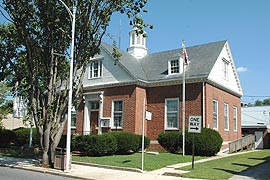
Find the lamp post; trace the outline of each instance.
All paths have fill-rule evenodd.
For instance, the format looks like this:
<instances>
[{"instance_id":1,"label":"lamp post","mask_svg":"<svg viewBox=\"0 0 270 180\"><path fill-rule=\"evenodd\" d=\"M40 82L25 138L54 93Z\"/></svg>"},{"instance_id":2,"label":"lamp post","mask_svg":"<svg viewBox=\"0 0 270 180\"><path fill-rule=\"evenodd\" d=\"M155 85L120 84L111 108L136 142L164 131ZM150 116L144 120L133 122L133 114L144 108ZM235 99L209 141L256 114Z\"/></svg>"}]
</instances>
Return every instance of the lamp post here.
<instances>
[{"instance_id":1,"label":"lamp post","mask_svg":"<svg viewBox=\"0 0 270 180\"><path fill-rule=\"evenodd\" d=\"M65 3L61 0L58 0L62 3L69 14L71 20L72 26L72 37L70 53L70 68L69 81L69 85L68 104L68 114L67 127L67 131L66 150L66 159L65 168L65 172L69 172L70 168L69 166L69 162L71 161L70 147L71 135L71 119L72 101L72 96L73 74L73 70L74 52L75 32L75 21L76 9L76 5L73 6L73 12L70 11L70 10Z\"/></svg>"}]
</instances>

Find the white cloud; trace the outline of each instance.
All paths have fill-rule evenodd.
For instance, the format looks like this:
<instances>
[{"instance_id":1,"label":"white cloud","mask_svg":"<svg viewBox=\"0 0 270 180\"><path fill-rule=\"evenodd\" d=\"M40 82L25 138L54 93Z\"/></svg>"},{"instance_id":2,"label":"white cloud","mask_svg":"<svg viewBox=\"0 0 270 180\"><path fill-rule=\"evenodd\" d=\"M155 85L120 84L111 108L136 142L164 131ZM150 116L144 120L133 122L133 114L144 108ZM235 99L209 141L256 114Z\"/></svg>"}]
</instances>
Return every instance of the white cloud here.
<instances>
[{"instance_id":1,"label":"white cloud","mask_svg":"<svg viewBox=\"0 0 270 180\"><path fill-rule=\"evenodd\" d=\"M245 67L238 67L237 69L237 73L238 71L239 73L241 72L245 72L249 69Z\"/></svg>"}]
</instances>

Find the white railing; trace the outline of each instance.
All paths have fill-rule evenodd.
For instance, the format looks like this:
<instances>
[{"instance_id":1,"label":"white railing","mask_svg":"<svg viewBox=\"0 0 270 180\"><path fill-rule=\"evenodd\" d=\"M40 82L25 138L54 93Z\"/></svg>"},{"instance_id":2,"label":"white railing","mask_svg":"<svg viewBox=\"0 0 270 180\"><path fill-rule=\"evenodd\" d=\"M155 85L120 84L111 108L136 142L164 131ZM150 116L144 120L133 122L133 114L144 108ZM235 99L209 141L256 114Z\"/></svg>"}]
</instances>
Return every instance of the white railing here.
<instances>
[{"instance_id":1,"label":"white railing","mask_svg":"<svg viewBox=\"0 0 270 180\"><path fill-rule=\"evenodd\" d=\"M255 140L255 136L253 135L247 135L242 138L235 141L230 142L229 145L229 153L237 152L237 151L245 149L250 149L254 148Z\"/></svg>"}]
</instances>

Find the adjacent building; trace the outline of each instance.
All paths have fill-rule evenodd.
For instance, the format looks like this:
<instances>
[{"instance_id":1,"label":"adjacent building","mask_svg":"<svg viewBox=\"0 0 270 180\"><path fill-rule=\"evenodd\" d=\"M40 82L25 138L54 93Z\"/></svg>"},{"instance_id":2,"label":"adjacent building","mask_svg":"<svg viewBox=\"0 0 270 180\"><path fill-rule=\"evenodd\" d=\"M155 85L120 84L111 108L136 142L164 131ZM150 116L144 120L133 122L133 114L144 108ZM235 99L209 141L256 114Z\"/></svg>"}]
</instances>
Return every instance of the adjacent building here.
<instances>
[{"instance_id":1,"label":"adjacent building","mask_svg":"<svg viewBox=\"0 0 270 180\"><path fill-rule=\"evenodd\" d=\"M270 135L269 137L270 129L270 106L257 106L249 107L245 106L240 110L242 111L241 115L242 123L242 132L244 136L252 134L255 135L255 148L258 149L270 148Z\"/></svg>"},{"instance_id":2,"label":"adjacent building","mask_svg":"<svg viewBox=\"0 0 270 180\"><path fill-rule=\"evenodd\" d=\"M165 131L178 131L182 129L182 116L183 72L185 71L186 94L185 107L185 124L187 129L188 119L190 115L202 116L202 126L217 130L221 135L224 141L224 149L228 142L241 138L241 108L240 97L243 95L241 86L229 45L228 41L222 41L193 46L186 48L189 58L188 65L183 66L182 48L149 54L146 45L146 38L141 35L136 34L136 29L130 31L130 42L127 52L119 50L122 55L119 60L114 59L113 54L114 51L113 46L102 42L100 54L95 56L88 65L83 81L83 89L84 101L78 109L76 124L73 129L74 132L82 134L100 133L108 131L128 131L140 134L142 133L142 124L144 116L144 110L150 111L152 115L151 120L145 121L145 135L151 139L152 145L157 143L158 134Z\"/></svg>"}]
</instances>

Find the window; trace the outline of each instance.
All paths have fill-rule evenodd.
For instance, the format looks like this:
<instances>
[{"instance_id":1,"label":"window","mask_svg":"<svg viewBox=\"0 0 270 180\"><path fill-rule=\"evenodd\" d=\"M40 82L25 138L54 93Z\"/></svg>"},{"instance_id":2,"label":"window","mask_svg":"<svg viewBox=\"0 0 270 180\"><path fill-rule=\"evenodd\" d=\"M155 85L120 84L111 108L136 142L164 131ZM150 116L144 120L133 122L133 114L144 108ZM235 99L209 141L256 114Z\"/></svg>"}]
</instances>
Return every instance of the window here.
<instances>
[{"instance_id":1,"label":"window","mask_svg":"<svg viewBox=\"0 0 270 180\"><path fill-rule=\"evenodd\" d=\"M99 101L91 101L90 104L91 106L91 110L99 110Z\"/></svg>"},{"instance_id":2,"label":"window","mask_svg":"<svg viewBox=\"0 0 270 180\"><path fill-rule=\"evenodd\" d=\"M233 127L234 131L237 131L237 107L234 107L233 110Z\"/></svg>"},{"instance_id":3,"label":"window","mask_svg":"<svg viewBox=\"0 0 270 180\"><path fill-rule=\"evenodd\" d=\"M179 60L171 60L169 63L169 68L170 74L174 74L179 73Z\"/></svg>"},{"instance_id":4,"label":"window","mask_svg":"<svg viewBox=\"0 0 270 180\"><path fill-rule=\"evenodd\" d=\"M213 101L213 129L218 129L218 101L214 100Z\"/></svg>"},{"instance_id":5,"label":"window","mask_svg":"<svg viewBox=\"0 0 270 180\"><path fill-rule=\"evenodd\" d=\"M223 74L223 78L227 80L228 80L228 71L229 61L228 61L225 59L223 59L222 68Z\"/></svg>"},{"instance_id":6,"label":"window","mask_svg":"<svg viewBox=\"0 0 270 180\"><path fill-rule=\"evenodd\" d=\"M101 60L98 60L90 62L89 71L89 79L93 78L97 78L102 76L102 62Z\"/></svg>"},{"instance_id":7,"label":"window","mask_svg":"<svg viewBox=\"0 0 270 180\"><path fill-rule=\"evenodd\" d=\"M177 99L166 99L165 102L165 129L178 129L179 110L179 100Z\"/></svg>"},{"instance_id":8,"label":"window","mask_svg":"<svg viewBox=\"0 0 270 180\"><path fill-rule=\"evenodd\" d=\"M141 35L137 35L136 37L136 41L138 42L136 42L138 45L141 44Z\"/></svg>"},{"instance_id":9,"label":"window","mask_svg":"<svg viewBox=\"0 0 270 180\"><path fill-rule=\"evenodd\" d=\"M133 46L135 43L135 34L133 32L132 37L132 42L131 40Z\"/></svg>"},{"instance_id":10,"label":"window","mask_svg":"<svg viewBox=\"0 0 270 180\"><path fill-rule=\"evenodd\" d=\"M74 128L72 129L76 128L77 116L76 111L72 111L71 116L71 128Z\"/></svg>"},{"instance_id":11,"label":"window","mask_svg":"<svg viewBox=\"0 0 270 180\"><path fill-rule=\"evenodd\" d=\"M229 105L225 103L224 106L224 130L229 130L229 113L228 108L229 110Z\"/></svg>"},{"instance_id":12,"label":"window","mask_svg":"<svg viewBox=\"0 0 270 180\"><path fill-rule=\"evenodd\" d=\"M113 112L113 124L114 128L123 128L123 101L121 100L117 100L113 101L113 108L112 106Z\"/></svg>"}]
</instances>

